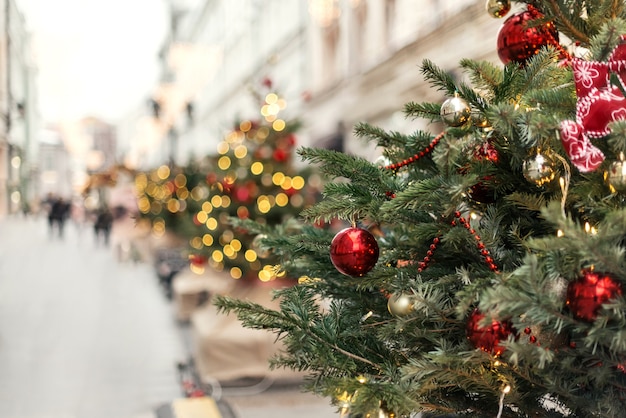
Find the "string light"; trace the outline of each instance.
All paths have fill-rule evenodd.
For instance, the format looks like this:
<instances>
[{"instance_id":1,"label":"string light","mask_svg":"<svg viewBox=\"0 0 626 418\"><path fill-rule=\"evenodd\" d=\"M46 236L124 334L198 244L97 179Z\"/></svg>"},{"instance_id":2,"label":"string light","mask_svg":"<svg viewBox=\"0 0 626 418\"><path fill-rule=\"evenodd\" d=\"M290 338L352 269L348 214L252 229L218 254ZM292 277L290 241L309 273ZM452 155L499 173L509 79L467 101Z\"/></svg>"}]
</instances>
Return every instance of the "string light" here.
<instances>
[{"instance_id":1,"label":"string light","mask_svg":"<svg viewBox=\"0 0 626 418\"><path fill-rule=\"evenodd\" d=\"M205 272L205 267L201 265L190 264L189 268L194 274L201 275Z\"/></svg>"},{"instance_id":2,"label":"string light","mask_svg":"<svg viewBox=\"0 0 626 418\"><path fill-rule=\"evenodd\" d=\"M586 233L590 234L591 235L595 235L597 234L597 230L595 227L591 226L589 222L585 222L584 228Z\"/></svg>"},{"instance_id":3,"label":"string light","mask_svg":"<svg viewBox=\"0 0 626 418\"><path fill-rule=\"evenodd\" d=\"M505 396L509 393L511 389L511 385L506 385L502 390L502 392L499 401L499 410L496 418L501 418L503 412L504 404L504 400Z\"/></svg>"},{"instance_id":4,"label":"string light","mask_svg":"<svg viewBox=\"0 0 626 418\"><path fill-rule=\"evenodd\" d=\"M214 239L212 235L208 234L204 234L202 238L202 239L203 244L207 247L209 247L214 244Z\"/></svg>"},{"instance_id":5,"label":"string light","mask_svg":"<svg viewBox=\"0 0 626 418\"><path fill-rule=\"evenodd\" d=\"M156 174L159 180L166 180L170 175L170 170L168 166L164 165L162 165L157 169Z\"/></svg>"},{"instance_id":6,"label":"string light","mask_svg":"<svg viewBox=\"0 0 626 418\"><path fill-rule=\"evenodd\" d=\"M233 279L240 279L243 275L243 274L242 270L238 267L232 267L230 270L230 274Z\"/></svg>"}]
</instances>

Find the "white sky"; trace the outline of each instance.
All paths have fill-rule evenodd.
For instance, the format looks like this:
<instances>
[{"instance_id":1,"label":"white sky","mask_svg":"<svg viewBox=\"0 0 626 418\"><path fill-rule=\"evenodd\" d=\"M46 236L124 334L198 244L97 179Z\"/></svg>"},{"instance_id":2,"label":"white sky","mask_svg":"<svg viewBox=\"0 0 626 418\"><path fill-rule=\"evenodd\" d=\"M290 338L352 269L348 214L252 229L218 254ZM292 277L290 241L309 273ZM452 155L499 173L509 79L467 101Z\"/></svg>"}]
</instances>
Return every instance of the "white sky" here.
<instances>
[{"instance_id":1,"label":"white sky","mask_svg":"<svg viewBox=\"0 0 626 418\"><path fill-rule=\"evenodd\" d=\"M78 119L85 116L95 116L110 122L120 119L138 106L145 105L158 81L158 53L166 34L168 23L168 11L166 0L17 0L18 6L26 18L26 23L33 36L35 58L39 73L38 83L40 111L45 122L55 122Z\"/></svg>"}]
</instances>

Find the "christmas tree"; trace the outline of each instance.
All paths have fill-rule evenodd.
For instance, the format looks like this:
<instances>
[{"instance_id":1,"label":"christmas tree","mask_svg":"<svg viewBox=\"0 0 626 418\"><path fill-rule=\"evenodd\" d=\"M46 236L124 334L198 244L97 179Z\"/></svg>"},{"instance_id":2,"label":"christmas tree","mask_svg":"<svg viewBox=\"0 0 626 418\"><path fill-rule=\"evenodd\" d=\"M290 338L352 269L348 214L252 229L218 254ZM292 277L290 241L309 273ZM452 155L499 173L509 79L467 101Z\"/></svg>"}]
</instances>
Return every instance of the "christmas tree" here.
<instances>
[{"instance_id":1,"label":"christmas tree","mask_svg":"<svg viewBox=\"0 0 626 418\"><path fill-rule=\"evenodd\" d=\"M507 0L488 0L486 9L495 17L505 17L496 43L502 64L466 59L459 63L465 77L457 80L427 59L420 68L426 81L445 96L440 103L406 103L406 117L430 120L432 128L406 135L362 123L354 128L357 136L382 148L384 163L312 147L299 149L300 155L329 178L322 201L303 212L303 221L297 230L268 229L263 244L281 257L281 269L299 284L276 292L282 309L275 311L224 296L215 302L222 311L235 311L245 326L271 330L285 343L285 351L272 365L308 371L307 390L329 397L342 413L361 417L401 417L421 412L435 416L509 417L623 417L626 404L626 306L622 290L626 277L626 168L623 160L626 147L626 12L623 1L522 1L523 9L513 13ZM346 229L322 228L320 223L341 219ZM253 230L252 222L241 222Z\"/></svg>"},{"instance_id":2,"label":"christmas tree","mask_svg":"<svg viewBox=\"0 0 626 418\"><path fill-rule=\"evenodd\" d=\"M265 282L276 279L274 256L256 245L262 234L251 234L245 229L232 227L231 219L251 219L268 226L287 222L294 216L317 199L319 181L310 169L293 166L293 153L300 122L284 120L279 113L286 107L286 101L271 90L264 95L253 90L253 95L261 103L260 110L262 119L247 119L236 122L234 127L217 146L216 153L190 162L184 167L162 166L150 173L141 173L136 179L139 196L139 208L143 217L150 219L156 232L168 231L188 242L185 251L193 271L202 272L207 264L216 271L227 271L232 278L258 279ZM271 84L267 80L264 84L266 89L271 89Z\"/></svg>"}]
</instances>

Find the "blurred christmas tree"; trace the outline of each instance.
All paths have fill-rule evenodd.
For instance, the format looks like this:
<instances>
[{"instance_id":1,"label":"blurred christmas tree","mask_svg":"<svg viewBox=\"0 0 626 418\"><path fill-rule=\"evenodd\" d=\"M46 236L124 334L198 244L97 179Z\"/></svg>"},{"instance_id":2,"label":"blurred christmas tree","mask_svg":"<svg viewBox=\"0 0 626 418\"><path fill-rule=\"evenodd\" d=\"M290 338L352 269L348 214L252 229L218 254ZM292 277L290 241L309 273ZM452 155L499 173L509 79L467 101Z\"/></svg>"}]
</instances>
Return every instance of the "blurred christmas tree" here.
<instances>
[{"instance_id":1,"label":"blurred christmas tree","mask_svg":"<svg viewBox=\"0 0 626 418\"><path fill-rule=\"evenodd\" d=\"M526 7L513 14L507 0L487 0L487 10L495 17L506 17L497 40L498 53L505 66L467 59L460 63L467 81L458 81L429 61L422 62L424 79L447 96L439 103L409 103L404 107L407 118L421 117L446 128L436 135L422 130L406 136L361 123L355 134L382 147L386 162L382 164L327 150L304 148L298 152L334 181L326 184L323 200L303 213L310 223L340 219L349 224L339 232L307 224L291 235L278 227L263 242L281 256L281 266L289 277L301 277L299 285L279 291L280 312L225 297L216 300L221 310L237 312L245 326L273 330L285 342L286 352L273 364L310 371L307 389L330 397L342 412L365 417L406 417L418 412L440 415L483 417L623 417L626 404L626 304L621 292L626 278L626 170L623 159L626 143L626 13L623 1L524 1Z\"/></svg>"},{"instance_id":2,"label":"blurred christmas tree","mask_svg":"<svg viewBox=\"0 0 626 418\"><path fill-rule=\"evenodd\" d=\"M143 216L152 220L153 228L156 232L168 231L186 239L189 244L187 251L192 269L202 270L206 264L219 271L228 271L232 279L257 278L263 282L276 279L275 269L276 257L258 245L261 236L231 225L231 217L238 219L254 219L256 223L269 226L286 222L315 201L319 188L319 176L311 175L311 169L301 169L293 165L293 152L300 123L296 121L286 121L278 115L287 102L271 91L262 97L255 95L262 101L261 109L262 120L244 120L237 123L218 145L216 154L207 156L184 167L170 168L164 165L151 173L138 176L136 181L139 193L139 207ZM267 89L272 86L266 82Z\"/></svg>"}]
</instances>

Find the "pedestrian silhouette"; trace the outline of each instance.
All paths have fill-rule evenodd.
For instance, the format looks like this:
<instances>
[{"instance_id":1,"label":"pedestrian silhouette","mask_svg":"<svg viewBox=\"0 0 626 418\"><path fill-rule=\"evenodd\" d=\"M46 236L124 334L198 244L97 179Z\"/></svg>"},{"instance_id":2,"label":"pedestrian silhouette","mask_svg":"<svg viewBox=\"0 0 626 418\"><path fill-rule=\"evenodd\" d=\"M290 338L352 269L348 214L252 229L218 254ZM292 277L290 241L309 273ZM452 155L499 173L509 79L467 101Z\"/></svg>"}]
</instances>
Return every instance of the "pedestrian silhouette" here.
<instances>
[{"instance_id":1,"label":"pedestrian silhouette","mask_svg":"<svg viewBox=\"0 0 626 418\"><path fill-rule=\"evenodd\" d=\"M113 220L113 216L110 210L106 207L101 207L98 211L96 215L96 219L94 225L94 232L96 243L99 243L102 238L104 244L107 246L109 245L109 239Z\"/></svg>"},{"instance_id":2,"label":"pedestrian silhouette","mask_svg":"<svg viewBox=\"0 0 626 418\"><path fill-rule=\"evenodd\" d=\"M53 235L55 226L56 226L59 238L63 238L64 226L69 213L70 205L61 196L57 199L52 201L48 217L49 229L51 237Z\"/></svg>"}]
</instances>

